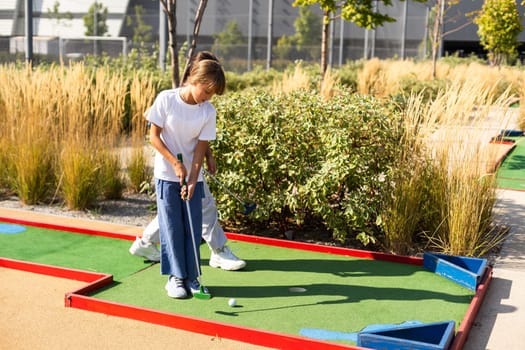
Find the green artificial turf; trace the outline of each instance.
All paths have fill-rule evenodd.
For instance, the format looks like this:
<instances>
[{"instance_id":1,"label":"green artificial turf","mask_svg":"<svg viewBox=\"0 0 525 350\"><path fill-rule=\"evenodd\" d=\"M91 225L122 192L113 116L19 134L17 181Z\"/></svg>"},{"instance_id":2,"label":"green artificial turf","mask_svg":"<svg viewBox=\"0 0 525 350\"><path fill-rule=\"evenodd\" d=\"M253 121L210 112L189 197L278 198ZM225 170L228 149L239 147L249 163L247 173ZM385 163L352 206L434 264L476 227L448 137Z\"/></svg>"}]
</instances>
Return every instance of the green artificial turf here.
<instances>
[{"instance_id":1,"label":"green artificial turf","mask_svg":"<svg viewBox=\"0 0 525 350\"><path fill-rule=\"evenodd\" d=\"M118 281L122 278L150 265L142 260L132 256L128 251L132 242L125 240L47 229L29 226L24 226L26 230L16 234L0 234L0 256L2 257L32 262L95 272L112 274L114 279Z\"/></svg>"},{"instance_id":2,"label":"green artificial turf","mask_svg":"<svg viewBox=\"0 0 525 350\"><path fill-rule=\"evenodd\" d=\"M306 329L322 330L326 333L355 333L370 325L387 324L400 324L407 321L432 322L454 320L457 328L465 315L473 296L473 292L419 266L356 258L234 241L228 243L235 253L247 261L247 267L241 271L226 271L209 267L208 262L210 253L206 244L201 245L203 284L208 287L214 298L207 300L192 299L178 300L169 298L164 288L168 276L161 276L159 264L148 264L128 252L130 241L26 226L27 230L17 234L0 234L0 256L27 261L113 274L115 283L93 294L94 298L209 320L298 336ZM230 298L237 299L237 307L230 307L227 303ZM356 344L349 340L323 339L329 341ZM305 288L304 292L291 292L292 287Z\"/></svg>"},{"instance_id":3,"label":"green artificial turf","mask_svg":"<svg viewBox=\"0 0 525 350\"><path fill-rule=\"evenodd\" d=\"M208 264L209 253L207 246L201 246L203 273L203 284L207 286L213 296L211 300L188 299L178 300L169 298L164 289L167 278L159 275L159 267L155 266L125 278L122 283L94 294L96 298L226 323L299 336L302 329L319 329L334 332L350 333L359 331L371 324L398 324L407 321L435 322L453 320L459 325L472 299L473 292L418 266L355 258L239 242L229 242L237 254L247 260L247 267L242 271L234 272L210 268ZM237 306L232 308L227 304L230 298L237 299ZM292 287L305 288L305 292L291 292ZM350 341L341 341L350 344L355 344Z\"/></svg>"},{"instance_id":4,"label":"green artificial turf","mask_svg":"<svg viewBox=\"0 0 525 350\"><path fill-rule=\"evenodd\" d=\"M507 155L498 169L497 174L497 184L499 188L518 190L525 190L525 137L511 137L515 142L515 146L511 152Z\"/></svg>"}]
</instances>

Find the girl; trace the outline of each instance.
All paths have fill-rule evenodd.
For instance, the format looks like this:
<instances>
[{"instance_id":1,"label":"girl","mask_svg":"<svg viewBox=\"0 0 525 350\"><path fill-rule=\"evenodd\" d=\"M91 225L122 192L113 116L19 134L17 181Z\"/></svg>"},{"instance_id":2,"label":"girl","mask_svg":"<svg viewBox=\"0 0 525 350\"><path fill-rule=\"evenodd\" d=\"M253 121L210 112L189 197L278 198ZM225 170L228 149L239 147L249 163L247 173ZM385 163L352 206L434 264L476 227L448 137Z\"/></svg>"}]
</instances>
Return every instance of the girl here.
<instances>
[{"instance_id":1,"label":"girl","mask_svg":"<svg viewBox=\"0 0 525 350\"><path fill-rule=\"evenodd\" d=\"M203 181L204 195L202 206L202 237L206 242L211 252L209 262L210 266L232 271L241 269L246 266L246 262L235 255L227 245L227 238L222 227L218 221L218 215L215 201L205 181ZM131 254L144 257L151 261L160 261L160 253L156 246L160 242L159 231L158 217L155 217L147 226L140 237L135 240L129 250ZM182 86L187 83L188 75L195 63L206 59L213 60L218 62L218 57L207 51L201 51L192 57L183 77L182 82ZM211 149L208 149L206 156L208 171L213 175L216 170L216 164ZM147 112L145 116L147 119Z\"/></svg>"},{"instance_id":2,"label":"girl","mask_svg":"<svg viewBox=\"0 0 525 350\"><path fill-rule=\"evenodd\" d=\"M214 94L223 95L225 88L225 77L221 65L215 60L202 60L192 65L187 80L187 84L182 87L161 92L157 97L146 119L151 123L150 140L156 150L154 170L160 231L161 251L161 274L170 276L165 287L169 296L175 298L186 298L189 292L193 294L201 291L198 279L200 266L196 265L188 217L184 200L189 200L195 241L200 243L202 226L203 175L201 169L205 154L209 147L208 142L216 138L216 110L209 101ZM182 162L177 159L178 154L182 155ZM200 255L196 258L200 262Z\"/></svg>"}]
</instances>

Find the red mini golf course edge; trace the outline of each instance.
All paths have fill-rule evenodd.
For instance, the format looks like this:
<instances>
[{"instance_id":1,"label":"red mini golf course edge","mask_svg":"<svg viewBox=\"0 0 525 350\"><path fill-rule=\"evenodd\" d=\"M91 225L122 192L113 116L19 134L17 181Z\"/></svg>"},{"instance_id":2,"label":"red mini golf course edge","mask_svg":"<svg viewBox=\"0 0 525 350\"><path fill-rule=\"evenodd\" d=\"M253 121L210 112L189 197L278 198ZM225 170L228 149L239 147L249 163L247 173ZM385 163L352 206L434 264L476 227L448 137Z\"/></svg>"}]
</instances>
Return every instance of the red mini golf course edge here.
<instances>
[{"instance_id":1,"label":"red mini golf course edge","mask_svg":"<svg viewBox=\"0 0 525 350\"><path fill-rule=\"evenodd\" d=\"M89 283L79 289L65 293L65 306L120 317L166 326L201 334L220 337L272 348L289 349L350 349L361 350L366 348L322 341L234 325L192 317L124 304L106 301L87 296L90 293L113 283L112 275L65 268L4 258L0 257L0 267L8 268L85 282ZM400 256L383 253L305 243L231 233L226 233L229 239L251 243L260 244L325 253L417 265L423 265L423 259L418 257ZM450 347L451 350L460 350L465 343L477 313L482 303L492 277L492 268L488 266ZM136 236L104 231L72 227L4 217L0 217L1 221L57 230L128 240L133 240Z\"/></svg>"}]
</instances>

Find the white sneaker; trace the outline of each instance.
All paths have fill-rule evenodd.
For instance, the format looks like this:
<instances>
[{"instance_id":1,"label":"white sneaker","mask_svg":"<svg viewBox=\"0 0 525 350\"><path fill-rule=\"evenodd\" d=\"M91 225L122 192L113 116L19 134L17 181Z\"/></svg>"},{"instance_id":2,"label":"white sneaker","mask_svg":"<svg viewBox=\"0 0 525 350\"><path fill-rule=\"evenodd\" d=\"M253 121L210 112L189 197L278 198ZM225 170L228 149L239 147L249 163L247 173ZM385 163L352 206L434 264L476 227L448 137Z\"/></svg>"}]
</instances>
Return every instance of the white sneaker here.
<instances>
[{"instance_id":1,"label":"white sneaker","mask_svg":"<svg viewBox=\"0 0 525 350\"><path fill-rule=\"evenodd\" d=\"M160 262L160 252L155 244L151 243L144 243L138 236L129 249L129 252L134 255L143 257L150 261L156 262Z\"/></svg>"},{"instance_id":2,"label":"white sneaker","mask_svg":"<svg viewBox=\"0 0 525 350\"><path fill-rule=\"evenodd\" d=\"M241 269L246 266L246 262L240 259L233 254L228 246L225 245L223 248L216 251L212 250L210 259L209 263L210 267L219 268L232 271Z\"/></svg>"},{"instance_id":3,"label":"white sneaker","mask_svg":"<svg viewBox=\"0 0 525 350\"><path fill-rule=\"evenodd\" d=\"M172 298L183 299L188 297L187 292L184 285L184 280L172 275L172 276L169 277L168 281L165 286L165 290L167 291L167 295Z\"/></svg>"}]
</instances>

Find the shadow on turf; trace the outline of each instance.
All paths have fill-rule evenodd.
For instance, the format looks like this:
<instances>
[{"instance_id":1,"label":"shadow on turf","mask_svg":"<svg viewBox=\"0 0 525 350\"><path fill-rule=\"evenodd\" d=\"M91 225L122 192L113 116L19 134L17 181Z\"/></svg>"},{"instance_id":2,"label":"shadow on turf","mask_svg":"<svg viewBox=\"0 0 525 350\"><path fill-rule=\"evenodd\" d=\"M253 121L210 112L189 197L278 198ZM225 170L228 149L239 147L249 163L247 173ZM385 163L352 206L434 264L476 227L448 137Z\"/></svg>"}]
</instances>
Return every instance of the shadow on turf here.
<instances>
[{"instance_id":1,"label":"shadow on turf","mask_svg":"<svg viewBox=\"0 0 525 350\"><path fill-rule=\"evenodd\" d=\"M317 303L312 303L302 304L290 305L278 307L265 308L240 311L233 311L229 312L225 311L215 311L216 314L218 314L226 316L239 316L239 314L258 312L265 311L271 311L275 310L288 309L298 307L305 307L314 305L323 304L324 303L321 302ZM234 308L242 308L242 305L239 305Z\"/></svg>"},{"instance_id":2,"label":"shadow on turf","mask_svg":"<svg viewBox=\"0 0 525 350\"><path fill-rule=\"evenodd\" d=\"M297 259L293 260L250 260L247 266L243 271L247 273L258 271L293 272L300 272L318 274L331 274L344 278L344 283L322 283L304 284L300 286L307 290L303 293L294 293L289 290L289 286L282 286L282 280L274 286L262 285L235 285L235 296L240 299L249 298L291 297L298 298L302 296L318 296L319 301L314 304L341 304L371 299L376 300L430 300L435 299L458 303L470 303L472 296L468 293L464 295L453 295L435 291L422 289L414 289L399 287L376 287L359 285L360 279L380 276L385 277L407 276L422 271L421 266L398 264L380 261L360 260L352 260L348 261L336 260L306 259ZM231 295L232 286L207 285L215 296L224 297ZM322 301L323 297L333 299L334 295L342 298L335 300ZM357 281L353 285L352 281Z\"/></svg>"},{"instance_id":3,"label":"shadow on turf","mask_svg":"<svg viewBox=\"0 0 525 350\"><path fill-rule=\"evenodd\" d=\"M525 169L525 156L520 155L516 155L511 157L506 165L505 163L505 168L511 170L516 170Z\"/></svg>"},{"instance_id":4,"label":"shadow on turf","mask_svg":"<svg viewBox=\"0 0 525 350\"><path fill-rule=\"evenodd\" d=\"M316 273L331 274L343 277L358 277L381 276L409 276L422 269L419 266L406 264L398 264L376 260L333 260L317 259L271 260L249 260L247 266L243 271L279 271L290 272L294 271Z\"/></svg>"},{"instance_id":5,"label":"shadow on turf","mask_svg":"<svg viewBox=\"0 0 525 350\"><path fill-rule=\"evenodd\" d=\"M452 295L444 293L427 290L421 290L400 288L376 287L325 283L318 284L305 284L301 285L308 291L300 294L290 292L287 286L235 286L235 294L237 298L242 299L256 298L289 297L299 298L302 296L318 296L320 300L324 297L332 299L335 295L343 298L336 300L321 301L307 305L327 304L343 304L371 299L374 300L402 300L406 301L415 300L441 300L449 302L469 304L472 298L472 295ZM207 286L212 292L214 296L227 297L231 294L232 286Z\"/></svg>"}]
</instances>

